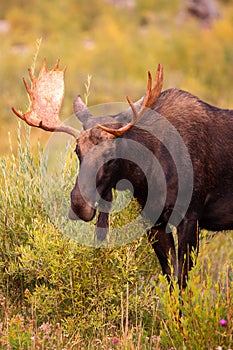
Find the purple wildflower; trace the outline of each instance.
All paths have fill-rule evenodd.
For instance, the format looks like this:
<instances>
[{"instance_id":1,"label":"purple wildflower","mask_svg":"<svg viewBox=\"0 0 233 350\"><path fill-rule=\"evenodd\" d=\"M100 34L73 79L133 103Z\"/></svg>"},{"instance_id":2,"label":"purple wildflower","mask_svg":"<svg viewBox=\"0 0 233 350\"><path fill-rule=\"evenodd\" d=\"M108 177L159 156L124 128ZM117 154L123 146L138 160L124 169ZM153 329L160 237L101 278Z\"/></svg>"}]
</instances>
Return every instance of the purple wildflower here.
<instances>
[{"instance_id":1,"label":"purple wildflower","mask_svg":"<svg viewBox=\"0 0 233 350\"><path fill-rule=\"evenodd\" d=\"M112 338L112 342L114 345L118 345L120 341L119 338L115 337Z\"/></svg>"},{"instance_id":2,"label":"purple wildflower","mask_svg":"<svg viewBox=\"0 0 233 350\"><path fill-rule=\"evenodd\" d=\"M221 326L226 327L227 325L227 321L225 319L221 319L219 323Z\"/></svg>"}]
</instances>

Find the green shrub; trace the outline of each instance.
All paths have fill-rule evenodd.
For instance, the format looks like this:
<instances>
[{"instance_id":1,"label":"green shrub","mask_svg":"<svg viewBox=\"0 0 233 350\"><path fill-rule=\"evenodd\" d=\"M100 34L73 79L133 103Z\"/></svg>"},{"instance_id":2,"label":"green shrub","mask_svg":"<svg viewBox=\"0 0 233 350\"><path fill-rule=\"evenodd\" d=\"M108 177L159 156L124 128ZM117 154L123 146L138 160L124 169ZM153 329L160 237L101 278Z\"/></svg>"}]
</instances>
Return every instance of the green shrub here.
<instances>
[{"instance_id":1,"label":"green shrub","mask_svg":"<svg viewBox=\"0 0 233 350\"><path fill-rule=\"evenodd\" d=\"M161 290L161 285L155 287L161 303L160 307L162 312L161 316L161 345L165 347L172 347L176 349L215 349L217 345L225 349L230 349L233 343L232 315L233 305L232 294L233 296L232 264L223 266L218 276L218 280L214 280L210 273L210 260L208 261L209 265L207 269L203 269L201 260L198 260L197 264L194 269L190 274L187 289L180 294L176 284L175 289L172 295L163 277L159 278L163 286L163 290ZM226 327L220 324L220 320L226 320Z\"/></svg>"},{"instance_id":2,"label":"green shrub","mask_svg":"<svg viewBox=\"0 0 233 350\"><path fill-rule=\"evenodd\" d=\"M33 327L26 331L28 322L39 327L48 322L54 330L57 323L62 324L64 330L69 334L78 333L82 339L102 337L109 333L118 334L126 321L128 329L138 324L138 317L144 314L145 318L144 326L149 334L153 321L152 316L156 301L150 282L156 267L154 256L149 245L143 237L127 245L117 248L96 249L80 245L55 227L43 205L43 199L44 187L40 188L42 181L42 154L40 150L33 156L29 148L29 135L27 130L26 143L22 142L20 132L18 136L18 152L16 156L12 153L9 157L3 157L1 161L1 170L3 174L1 181L1 231L0 293L7 306L2 312L3 334L13 348L20 348L21 344L28 342L27 331L32 337L37 336L37 330ZM12 331L15 336L14 343L11 339ZM124 309L128 309L126 315L122 316ZM63 172L67 172L66 163ZM59 173L61 180L64 174ZM114 221L123 219L119 218Z\"/></svg>"}]
</instances>

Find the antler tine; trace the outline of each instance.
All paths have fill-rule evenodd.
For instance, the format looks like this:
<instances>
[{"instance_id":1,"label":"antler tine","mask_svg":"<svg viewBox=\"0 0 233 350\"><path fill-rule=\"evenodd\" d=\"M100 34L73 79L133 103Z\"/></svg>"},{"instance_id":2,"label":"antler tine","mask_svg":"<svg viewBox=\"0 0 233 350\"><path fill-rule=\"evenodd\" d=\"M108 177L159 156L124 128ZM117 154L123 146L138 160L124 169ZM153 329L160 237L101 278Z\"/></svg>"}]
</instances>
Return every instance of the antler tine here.
<instances>
[{"instance_id":1,"label":"antler tine","mask_svg":"<svg viewBox=\"0 0 233 350\"><path fill-rule=\"evenodd\" d=\"M138 119L138 112L134 104L128 95L127 97L126 95L126 98L133 112L133 117L131 122L130 123L134 125L134 123L135 125Z\"/></svg>"},{"instance_id":2,"label":"antler tine","mask_svg":"<svg viewBox=\"0 0 233 350\"><path fill-rule=\"evenodd\" d=\"M25 121L28 125L40 128L44 130L54 132L52 131L68 133L78 139L79 131L71 127L62 124L59 115L64 96L64 81L65 67L63 70L59 70L59 60L57 60L52 70L50 72L46 66L46 59L44 59L37 80L34 76L31 70L29 68L29 74L32 85L31 89L26 81L23 77L24 84L30 99L31 104L30 109L27 113L23 114L14 108L11 109L18 117Z\"/></svg>"},{"instance_id":3,"label":"antler tine","mask_svg":"<svg viewBox=\"0 0 233 350\"><path fill-rule=\"evenodd\" d=\"M12 106L12 110L14 113L15 114L21 119L25 121L24 115L13 107Z\"/></svg>"},{"instance_id":4,"label":"antler tine","mask_svg":"<svg viewBox=\"0 0 233 350\"><path fill-rule=\"evenodd\" d=\"M60 59L57 59L57 60L53 68L53 71L59 70L59 67Z\"/></svg>"},{"instance_id":5,"label":"antler tine","mask_svg":"<svg viewBox=\"0 0 233 350\"><path fill-rule=\"evenodd\" d=\"M132 101L127 95L126 98L131 108L133 113L133 117L130 123L118 129L109 128L101 125L98 125L98 127L117 137L121 136L128 131L144 116L148 109L152 108L153 106L160 94L162 89L163 79L163 66L159 63L157 70L154 83L152 87L152 77L150 71L148 71L148 77L147 88L145 96L140 110L138 112L137 110L134 103Z\"/></svg>"},{"instance_id":6,"label":"antler tine","mask_svg":"<svg viewBox=\"0 0 233 350\"><path fill-rule=\"evenodd\" d=\"M150 71L148 71L148 79L147 88L144 100L142 104L143 107L147 105L148 101L149 100L152 87L152 77Z\"/></svg>"},{"instance_id":7,"label":"antler tine","mask_svg":"<svg viewBox=\"0 0 233 350\"><path fill-rule=\"evenodd\" d=\"M161 64L159 64L157 69L154 83L152 88L152 77L150 71L148 73L148 83L146 95L143 103L143 107L151 108L157 99L160 93L161 93L163 81L163 68Z\"/></svg>"},{"instance_id":8,"label":"antler tine","mask_svg":"<svg viewBox=\"0 0 233 350\"><path fill-rule=\"evenodd\" d=\"M156 74L155 83L153 88L155 89L156 93L156 98L158 97L161 92L163 84L163 66L160 64L159 63Z\"/></svg>"}]
</instances>

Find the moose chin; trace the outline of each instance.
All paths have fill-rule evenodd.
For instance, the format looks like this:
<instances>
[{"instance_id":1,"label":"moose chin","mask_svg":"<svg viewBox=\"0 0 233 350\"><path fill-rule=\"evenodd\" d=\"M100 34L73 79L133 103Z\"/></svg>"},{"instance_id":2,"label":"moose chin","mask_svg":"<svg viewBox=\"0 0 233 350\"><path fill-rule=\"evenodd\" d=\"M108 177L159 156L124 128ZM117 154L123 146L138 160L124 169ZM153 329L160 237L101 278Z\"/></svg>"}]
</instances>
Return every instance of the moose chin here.
<instances>
[{"instance_id":1,"label":"moose chin","mask_svg":"<svg viewBox=\"0 0 233 350\"><path fill-rule=\"evenodd\" d=\"M187 284L188 272L193 267L193 252L198 253L198 245L199 233L201 229L216 231L233 229L233 111L219 108L209 105L190 93L174 88L162 92L163 74L163 65L158 65L154 82L149 71L146 94L134 104L128 96L129 109L117 114L98 117L93 117L79 95L74 99L74 111L84 127L81 132L69 126L63 125L59 118L60 111L64 95L64 77L65 69L59 71L59 61L51 71L48 71L45 59L37 79L29 70L32 88L23 80L31 101L31 108L25 115L13 108L13 112L28 124L52 132L63 132L72 135L76 141L76 153L80 163L79 173L71 195L69 219L91 221L98 211L97 224L97 237L100 241L105 239L108 228L109 213L112 201L112 191L122 179L132 184L134 196L140 205L143 214L150 219L151 226L148 232L148 237L159 260L164 274L169 278L172 272L177 278L180 288L185 288ZM168 229L170 225L175 226L179 246L175 247L173 232ZM150 161L146 154L152 155Z\"/></svg>"}]
</instances>

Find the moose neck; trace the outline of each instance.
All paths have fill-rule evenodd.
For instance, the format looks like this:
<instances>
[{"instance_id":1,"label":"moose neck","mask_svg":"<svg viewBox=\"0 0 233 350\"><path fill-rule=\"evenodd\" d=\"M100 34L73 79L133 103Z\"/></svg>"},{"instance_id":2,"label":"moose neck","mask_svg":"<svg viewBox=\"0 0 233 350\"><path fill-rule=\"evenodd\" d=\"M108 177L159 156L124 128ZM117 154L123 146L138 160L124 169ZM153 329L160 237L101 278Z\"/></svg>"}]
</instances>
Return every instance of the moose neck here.
<instances>
[{"instance_id":1,"label":"moose neck","mask_svg":"<svg viewBox=\"0 0 233 350\"><path fill-rule=\"evenodd\" d=\"M133 195L137 200L147 218L153 221L155 217L160 219L166 202L167 187L166 186L166 175L175 172L175 167L172 161L166 162L167 159L171 160L168 152L160 140L148 131L135 127L116 142L116 154L119 161L118 181L125 179L132 185L127 188L133 188ZM177 185L176 187L174 183L174 189L170 190L176 192ZM122 186L122 190L127 189ZM160 213L157 212L159 207Z\"/></svg>"},{"instance_id":2,"label":"moose neck","mask_svg":"<svg viewBox=\"0 0 233 350\"><path fill-rule=\"evenodd\" d=\"M132 185L128 188L123 186L120 189L124 190L129 188L132 189L133 187L133 195L138 201L141 207L144 206L147 199L148 191L148 179L150 182L150 176L148 175L150 172L150 159L148 159L149 155L152 151L146 143L147 142L144 133L144 131L134 127L134 128L123 137L119 139L119 143L117 143L117 153L119 160L119 164L118 181L125 179Z\"/></svg>"}]
</instances>

